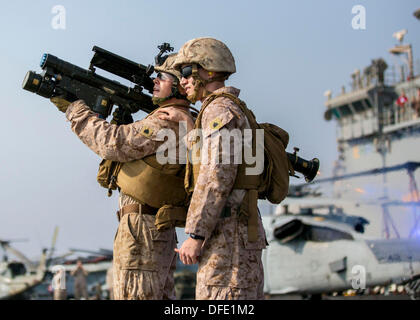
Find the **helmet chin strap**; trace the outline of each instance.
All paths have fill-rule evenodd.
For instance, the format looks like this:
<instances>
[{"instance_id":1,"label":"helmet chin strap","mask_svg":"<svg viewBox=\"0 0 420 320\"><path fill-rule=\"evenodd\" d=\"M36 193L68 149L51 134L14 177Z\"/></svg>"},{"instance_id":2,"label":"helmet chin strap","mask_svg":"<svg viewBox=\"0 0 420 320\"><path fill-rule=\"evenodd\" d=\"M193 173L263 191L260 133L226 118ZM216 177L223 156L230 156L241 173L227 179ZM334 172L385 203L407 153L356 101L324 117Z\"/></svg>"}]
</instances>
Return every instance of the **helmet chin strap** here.
<instances>
[{"instance_id":1,"label":"helmet chin strap","mask_svg":"<svg viewBox=\"0 0 420 320\"><path fill-rule=\"evenodd\" d=\"M154 105L159 105L163 103L171 98L170 96L162 98L156 97L152 97L152 101Z\"/></svg>"},{"instance_id":2,"label":"helmet chin strap","mask_svg":"<svg viewBox=\"0 0 420 320\"><path fill-rule=\"evenodd\" d=\"M194 91L192 95L188 95L187 98L190 102L194 104L199 100L205 98L211 94L212 92L207 90L206 87L209 83L216 81L222 81L226 80L226 76L213 77L208 80L204 79L199 76L197 64L193 64L192 68L192 72ZM199 93L201 88L203 89L202 92L201 96L199 98Z\"/></svg>"},{"instance_id":3,"label":"helmet chin strap","mask_svg":"<svg viewBox=\"0 0 420 320\"><path fill-rule=\"evenodd\" d=\"M171 93L169 96L161 98L157 97L152 97L152 101L154 105L160 105L165 102L173 98L180 99L188 100L186 96L181 94L178 89L178 82L176 81L174 81L172 85L171 92Z\"/></svg>"},{"instance_id":4,"label":"helmet chin strap","mask_svg":"<svg viewBox=\"0 0 420 320\"><path fill-rule=\"evenodd\" d=\"M194 104L199 100L206 97L212 93L204 88L206 87L206 86L208 82L207 81L200 78L193 78L194 91L192 95L188 95L187 98L190 102ZM199 93L201 88L203 88L201 96L199 98Z\"/></svg>"}]
</instances>

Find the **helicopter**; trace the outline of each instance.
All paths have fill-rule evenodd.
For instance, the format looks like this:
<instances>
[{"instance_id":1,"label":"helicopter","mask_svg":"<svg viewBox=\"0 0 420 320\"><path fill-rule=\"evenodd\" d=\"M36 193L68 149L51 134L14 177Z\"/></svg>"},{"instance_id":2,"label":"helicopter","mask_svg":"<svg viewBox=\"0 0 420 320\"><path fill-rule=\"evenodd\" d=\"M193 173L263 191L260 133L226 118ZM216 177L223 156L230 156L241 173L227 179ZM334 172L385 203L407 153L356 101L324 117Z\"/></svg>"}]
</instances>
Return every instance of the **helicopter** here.
<instances>
[{"instance_id":1,"label":"helicopter","mask_svg":"<svg viewBox=\"0 0 420 320\"><path fill-rule=\"evenodd\" d=\"M58 266L62 267L65 271L67 276L65 277L66 285L66 292L67 298L72 299L74 296L74 281L73 277L69 276L70 272L76 268L77 260L81 260L84 268L88 273L87 278L87 290L90 297L98 296L102 299L110 299L109 287L106 280L107 274L112 267L113 254L112 250L106 249L93 250L76 248L69 248L66 254L51 259L43 281L32 290L31 299L51 299L52 293L51 283L54 273L54 269ZM187 266L183 264L177 256L176 269L174 273L174 284L176 299L194 299L195 295L195 277L198 266ZM71 257L79 253L88 254L88 256L82 257ZM98 295L98 288L100 288L100 292Z\"/></svg>"},{"instance_id":2,"label":"helicopter","mask_svg":"<svg viewBox=\"0 0 420 320\"><path fill-rule=\"evenodd\" d=\"M369 221L362 217L348 215L344 213L340 204L336 199L332 200L315 198L311 199L306 198L304 203L299 199L286 199L277 209L275 215L262 217L269 245L263 252L263 260L265 279L264 290L266 294L271 295L298 294L304 297L319 298L324 294L349 290L357 290L361 293L364 289L393 284L404 285L412 300L420 297L420 239L369 239L363 236L364 230Z\"/></svg>"},{"instance_id":3,"label":"helicopter","mask_svg":"<svg viewBox=\"0 0 420 320\"><path fill-rule=\"evenodd\" d=\"M43 249L39 262L35 262L30 260L22 253L18 250L12 247L9 243L25 241L27 240L0 240L0 245L4 253L2 262L0 262L0 300L11 299L21 299L26 298L30 291L41 283L45 276L48 265L48 262L54 249L56 240L58 233L58 228L56 228L54 232L51 248L47 257L47 249ZM8 253L9 253L15 256L20 260L15 260L9 261Z\"/></svg>"},{"instance_id":4,"label":"helicopter","mask_svg":"<svg viewBox=\"0 0 420 320\"><path fill-rule=\"evenodd\" d=\"M65 281L66 297L70 299L74 298L74 278L70 274L76 267L78 259L83 263L83 267L88 273L86 280L87 282L87 289L89 297L96 297L100 299L109 297L109 292L106 283L106 276L109 269L112 268L112 251L107 249L91 250L86 249L70 248L66 253L59 256L52 257L49 262L43 281L32 290L30 298L38 300L52 299L52 294L53 290L52 286L54 274L60 269L64 270L66 274ZM89 254L82 257L78 253Z\"/></svg>"}]
</instances>

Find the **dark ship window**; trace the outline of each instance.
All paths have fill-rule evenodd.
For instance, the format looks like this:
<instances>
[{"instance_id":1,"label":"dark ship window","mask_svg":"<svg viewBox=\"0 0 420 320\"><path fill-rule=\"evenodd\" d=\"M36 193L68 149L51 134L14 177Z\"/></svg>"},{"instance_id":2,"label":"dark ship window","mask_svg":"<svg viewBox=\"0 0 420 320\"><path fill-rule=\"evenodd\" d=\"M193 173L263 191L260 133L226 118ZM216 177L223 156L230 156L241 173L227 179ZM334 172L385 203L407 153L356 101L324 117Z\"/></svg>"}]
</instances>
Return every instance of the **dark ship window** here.
<instances>
[{"instance_id":1,"label":"dark ship window","mask_svg":"<svg viewBox=\"0 0 420 320\"><path fill-rule=\"evenodd\" d=\"M351 110L348 105L344 105L339 108L340 109L340 113L343 117L348 116L352 114Z\"/></svg>"},{"instance_id":2,"label":"dark ship window","mask_svg":"<svg viewBox=\"0 0 420 320\"><path fill-rule=\"evenodd\" d=\"M363 112L365 109L361 101L355 101L357 102L353 102L353 106L356 112Z\"/></svg>"},{"instance_id":3,"label":"dark ship window","mask_svg":"<svg viewBox=\"0 0 420 320\"><path fill-rule=\"evenodd\" d=\"M369 99L366 99L364 100L368 107L368 108L372 108L372 105Z\"/></svg>"},{"instance_id":4,"label":"dark ship window","mask_svg":"<svg viewBox=\"0 0 420 320\"><path fill-rule=\"evenodd\" d=\"M337 109L332 109L332 112L334 116L338 119L340 119L340 115Z\"/></svg>"}]
</instances>

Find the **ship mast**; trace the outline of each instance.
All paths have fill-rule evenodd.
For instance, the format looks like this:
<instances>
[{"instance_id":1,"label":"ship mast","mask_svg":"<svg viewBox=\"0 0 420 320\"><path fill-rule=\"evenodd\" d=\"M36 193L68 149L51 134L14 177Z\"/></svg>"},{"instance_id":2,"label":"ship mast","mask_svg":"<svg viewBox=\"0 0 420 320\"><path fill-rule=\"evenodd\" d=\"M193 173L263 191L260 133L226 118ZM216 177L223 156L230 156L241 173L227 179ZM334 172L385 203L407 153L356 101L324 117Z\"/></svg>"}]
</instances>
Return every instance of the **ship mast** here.
<instances>
[{"instance_id":1,"label":"ship mast","mask_svg":"<svg viewBox=\"0 0 420 320\"><path fill-rule=\"evenodd\" d=\"M394 47L389 50L390 53L396 55L406 54L407 56L407 62L406 60L409 69L409 73L408 80L410 80L414 78L413 57L413 53L411 44L403 44L404 36L408 33L406 29L402 30L394 33L393 36L394 37L399 41L399 44L394 46Z\"/></svg>"}]
</instances>

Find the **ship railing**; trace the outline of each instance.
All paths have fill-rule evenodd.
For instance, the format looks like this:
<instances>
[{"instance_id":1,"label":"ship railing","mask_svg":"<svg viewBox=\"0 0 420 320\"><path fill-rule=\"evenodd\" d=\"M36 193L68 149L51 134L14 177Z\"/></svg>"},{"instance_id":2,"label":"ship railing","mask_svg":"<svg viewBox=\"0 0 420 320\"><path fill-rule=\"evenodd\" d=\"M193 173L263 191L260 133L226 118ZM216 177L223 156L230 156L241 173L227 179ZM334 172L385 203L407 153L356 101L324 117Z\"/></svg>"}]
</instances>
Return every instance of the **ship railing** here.
<instances>
[{"instance_id":1,"label":"ship railing","mask_svg":"<svg viewBox=\"0 0 420 320\"><path fill-rule=\"evenodd\" d=\"M413 120L420 119L420 103L416 103L409 99L409 101L402 106L400 106L395 103L392 106L392 107L384 111L382 119L384 126L399 124L407 122L411 122Z\"/></svg>"},{"instance_id":2,"label":"ship railing","mask_svg":"<svg viewBox=\"0 0 420 320\"><path fill-rule=\"evenodd\" d=\"M384 74L385 84L386 85L390 86L399 84L408 81L409 75L409 70L407 65L403 65L399 66L394 65L390 67L390 68L386 70ZM420 74L420 59L416 59L415 63L413 66L413 74L414 78L418 77Z\"/></svg>"}]
</instances>

